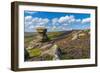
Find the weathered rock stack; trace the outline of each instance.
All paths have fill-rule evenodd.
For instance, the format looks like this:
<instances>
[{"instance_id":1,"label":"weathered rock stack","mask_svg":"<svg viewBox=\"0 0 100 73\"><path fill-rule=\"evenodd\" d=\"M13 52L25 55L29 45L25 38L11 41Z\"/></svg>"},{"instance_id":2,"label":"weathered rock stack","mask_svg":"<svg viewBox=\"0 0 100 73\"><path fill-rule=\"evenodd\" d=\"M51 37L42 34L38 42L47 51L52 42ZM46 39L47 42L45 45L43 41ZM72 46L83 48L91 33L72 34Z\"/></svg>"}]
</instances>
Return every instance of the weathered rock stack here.
<instances>
[{"instance_id":1,"label":"weathered rock stack","mask_svg":"<svg viewBox=\"0 0 100 73\"><path fill-rule=\"evenodd\" d=\"M27 48L27 49L31 49L34 48L32 49L37 48L41 48L44 44L48 42L48 37L46 33L47 31L47 29L42 27L38 27L37 29L36 27L37 33L39 35L36 35L36 39L32 40Z\"/></svg>"},{"instance_id":2,"label":"weathered rock stack","mask_svg":"<svg viewBox=\"0 0 100 73\"><path fill-rule=\"evenodd\" d=\"M43 27L39 27L36 29L38 33L38 36L37 36L40 42L44 42L48 41L48 38L46 33L47 31L47 29Z\"/></svg>"}]
</instances>

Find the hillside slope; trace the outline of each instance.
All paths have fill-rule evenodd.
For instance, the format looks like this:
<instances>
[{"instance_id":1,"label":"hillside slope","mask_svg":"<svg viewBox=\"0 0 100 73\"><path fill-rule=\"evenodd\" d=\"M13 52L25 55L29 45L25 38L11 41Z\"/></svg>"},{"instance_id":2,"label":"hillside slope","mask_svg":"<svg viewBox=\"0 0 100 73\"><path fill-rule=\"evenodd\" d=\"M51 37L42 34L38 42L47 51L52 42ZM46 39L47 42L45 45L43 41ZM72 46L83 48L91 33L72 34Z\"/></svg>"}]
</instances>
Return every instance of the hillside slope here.
<instances>
[{"instance_id":1,"label":"hillside slope","mask_svg":"<svg viewBox=\"0 0 100 73\"><path fill-rule=\"evenodd\" d=\"M80 30L82 31L74 31L67 35L63 38L56 41L55 40L55 44L56 44L61 48L63 55L62 53L62 58L60 59L74 59L89 58L90 56L90 36L89 32L84 31Z\"/></svg>"},{"instance_id":2,"label":"hillside slope","mask_svg":"<svg viewBox=\"0 0 100 73\"><path fill-rule=\"evenodd\" d=\"M90 33L89 35L90 31L91 30L71 30L73 31L63 32L64 33L60 32L58 33L57 31L57 36L55 32L55 35L53 31L53 33L49 33L48 36L50 36L50 40L47 42L42 43L38 42L39 43L32 41L34 42L30 44L33 46L37 46L38 47L33 47L33 48L28 51L30 52L28 52L31 56L32 57L28 58L28 61L38 61L42 60L40 61L44 60L42 61L47 60L51 60L58 59L62 60L69 59L83 59L90 58Z\"/></svg>"}]
</instances>

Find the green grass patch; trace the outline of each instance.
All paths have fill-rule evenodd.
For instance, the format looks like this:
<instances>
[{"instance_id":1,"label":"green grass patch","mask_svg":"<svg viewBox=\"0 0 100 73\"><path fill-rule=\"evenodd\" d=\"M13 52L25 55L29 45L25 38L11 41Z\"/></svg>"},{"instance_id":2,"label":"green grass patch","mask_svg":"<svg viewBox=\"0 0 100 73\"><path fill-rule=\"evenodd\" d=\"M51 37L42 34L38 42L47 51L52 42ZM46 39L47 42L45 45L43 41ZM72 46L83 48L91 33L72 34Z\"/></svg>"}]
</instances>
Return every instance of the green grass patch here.
<instances>
[{"instance_id":1,"label":"green grass patch","mask_svg":"<svg viewBox=\"0 0 100 73\"><path fill-rule=\"evenodd\" d=\"M38 48L34 48L36 49L29 49L27 50L29 54L29 57L39 57L41 54L41 50Z\"/></svg>"},{"instance_id":2,"label":"green grass patch","mask_svg":"<svg viewBox=\"0 0 100 73\"><path fill-rule=\"evenodd\" d=\"M83 30L86 32L90 32L90 30Z\"/></svg>"}]
</instances>

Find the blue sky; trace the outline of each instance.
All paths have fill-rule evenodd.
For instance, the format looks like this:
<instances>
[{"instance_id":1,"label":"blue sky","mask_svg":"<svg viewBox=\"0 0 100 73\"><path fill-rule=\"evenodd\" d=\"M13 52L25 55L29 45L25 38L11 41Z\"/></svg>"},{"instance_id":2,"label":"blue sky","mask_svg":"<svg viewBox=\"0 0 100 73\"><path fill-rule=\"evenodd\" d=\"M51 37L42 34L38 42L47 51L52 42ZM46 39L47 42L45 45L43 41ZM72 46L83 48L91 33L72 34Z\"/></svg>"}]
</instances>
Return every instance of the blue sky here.
<instances>
[{"instance_id":1,"label":"blue sky","mask_svg":"<svg viewBox=\"0 0 100 73\"><path fill-rule=\"evenodd\" d=\"M52 31L50 32L55 31L64 31L71 30L75 30L82 29L80 30L85 29L89 29L90 27L90 21L91 23L90 18L90 14L86 14L74 13L68 13L54 12L48 12L34 11L24 11L24 20L25 32L35 32L37 27L44 27L48 29L48 31Z\"/></svg>"}]
</instances>

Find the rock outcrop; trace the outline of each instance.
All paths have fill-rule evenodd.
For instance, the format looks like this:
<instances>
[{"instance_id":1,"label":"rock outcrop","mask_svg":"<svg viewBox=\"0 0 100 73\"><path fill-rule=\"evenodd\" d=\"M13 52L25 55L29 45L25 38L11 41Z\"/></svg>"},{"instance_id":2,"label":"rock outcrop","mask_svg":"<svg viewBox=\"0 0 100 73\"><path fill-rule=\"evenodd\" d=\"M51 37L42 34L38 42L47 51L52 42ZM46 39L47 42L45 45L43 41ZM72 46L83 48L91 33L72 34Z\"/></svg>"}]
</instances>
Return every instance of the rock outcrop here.
<instances>
[{"instance_id":1,"label":"rock outcrop","mask_svg":"<svg viewBox=\"0 0 100 73\"><path fill-rule=\"evenodd\" d=\"M46 33L47 32L47 29L46 28L37 28L36 30L37 30L38 35L37 35L37 39L36 39L30 42L30 45L26 49L28 51L28 50L32 50L32 49L39 49L41 51L41 55L38 58L36 57L31 58L31 60L46 60L46 57L48 61L50 58L51 60L59 60L60 59L60 53L61 53L61 51L60 48L53 41L48 40L48 37ZM30 53L29 53L30 54ZM47 58L48 57L48 58Z\"/></svg>"}]
</instances>

